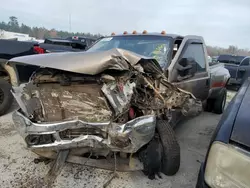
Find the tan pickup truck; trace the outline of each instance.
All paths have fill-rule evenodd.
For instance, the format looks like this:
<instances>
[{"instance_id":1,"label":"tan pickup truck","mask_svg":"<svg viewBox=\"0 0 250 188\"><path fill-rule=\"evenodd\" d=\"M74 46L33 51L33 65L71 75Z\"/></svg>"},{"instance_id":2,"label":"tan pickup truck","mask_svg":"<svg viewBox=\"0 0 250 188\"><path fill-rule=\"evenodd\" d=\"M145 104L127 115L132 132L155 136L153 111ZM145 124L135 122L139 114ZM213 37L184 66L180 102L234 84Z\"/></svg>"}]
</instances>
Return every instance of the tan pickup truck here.
<instances>
[{"instance_id":1,"label":"tan pickup truck","mask_svg":"<svg viewBox=\"0 0 250 188\"><path fill-rule=\"evenodd\" d=\"M51 158L107 169L114 169L114 160L116 170L126 171L143 170L151 179L160 171L167 175L173 175L178 171L180 164L180 148L173 129L182 116L189 116L198 115L202 110L202 101L208 101L209 110L222 114L225 105L226 95L225 85L229 77L228 73L221 65L210 69L207 59L207 52L203 38L198 36L181 36L162 33L156 34L138 34L114 35L102 38L85 52L45 54L33 56L18 57L10 60L7 65L14 69L17 64L37 66L37 71L33 73L28 83L19 85L18 80L18 74L12 74L13 94L21 108L12 115L15 125L30 149L42 157Z\"/></svg>"}]
</instances>

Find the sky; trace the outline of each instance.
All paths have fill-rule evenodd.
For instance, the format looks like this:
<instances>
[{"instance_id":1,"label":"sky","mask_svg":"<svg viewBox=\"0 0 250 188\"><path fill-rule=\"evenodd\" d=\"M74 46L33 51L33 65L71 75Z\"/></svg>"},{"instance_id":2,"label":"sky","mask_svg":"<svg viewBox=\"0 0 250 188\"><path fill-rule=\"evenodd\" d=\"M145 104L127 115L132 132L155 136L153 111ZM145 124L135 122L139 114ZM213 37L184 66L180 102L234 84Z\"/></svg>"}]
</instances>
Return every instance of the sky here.
<instances>
[{"instance_id":1,"label":"sky","mask_svg":"<svg viewBox=\"0 0 250 188\"><path fill-rule=\"evenodd\" d=\"M30 26L43 27L69 31L80 32L89 32L94 34L99 33L105 35L109 35L113 32L118 33L125 31L131 32L135 29L138 33L146 30L149 32L160 32L164 30L168 33L186 35L198 35L203 36L207 44L215 46L226 47L229 45L235 45L241 48L246 48L250 49L250 0L179 0L175 1L171 0L82 0L44 0L40 1L24 0L1 0L0 13L0 21L8 21L9 16L16 16L20 22ZM69 21L71 16L71 28Z\"/></svg>"}]
</instances>

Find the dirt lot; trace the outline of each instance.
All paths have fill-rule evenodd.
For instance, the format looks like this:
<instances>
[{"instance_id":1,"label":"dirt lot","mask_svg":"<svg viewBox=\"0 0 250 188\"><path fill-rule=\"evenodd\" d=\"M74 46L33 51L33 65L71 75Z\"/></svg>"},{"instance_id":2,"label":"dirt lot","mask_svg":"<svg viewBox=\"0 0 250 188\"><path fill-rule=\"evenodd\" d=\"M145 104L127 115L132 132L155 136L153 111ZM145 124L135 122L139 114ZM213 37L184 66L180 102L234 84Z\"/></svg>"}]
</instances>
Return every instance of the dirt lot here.
<instances>
[{"instance_id":1,"label":"dirt lot","mask_svg":"<svg viewBox=\"0 0 250 188\"><path fill-rule=\"evenodd\" d=\"M176 129L177 136L179 140L181 148L181 166L179 172L174 177L169 177L162 175L163 179L151 180L144 176L142 172L124 173L119 173L119 178L113 180L109 187L116 188L144 187L175 188L190 188L194 188L196 181L200 162L203 161L210 138L221 116L204 112L198 117L182 122ZM35 164L33 161L36 156L27 150L22 139L14 129L10 113L0 118L0 177L1 187L28 188L38 188L43 187L43 178L49 170L50 164L46 165L43 163ZM97 187L96 188L102 187L104 183L109 175L109 171L108 171L86 167L79 165L67 163L53 186L63 188L69 187L80 188L84 187L89 188ZM235 93L229 92L227 96L229 101ZM15 104L12 110L17 107Z\"/></svg>"}]
</instances>

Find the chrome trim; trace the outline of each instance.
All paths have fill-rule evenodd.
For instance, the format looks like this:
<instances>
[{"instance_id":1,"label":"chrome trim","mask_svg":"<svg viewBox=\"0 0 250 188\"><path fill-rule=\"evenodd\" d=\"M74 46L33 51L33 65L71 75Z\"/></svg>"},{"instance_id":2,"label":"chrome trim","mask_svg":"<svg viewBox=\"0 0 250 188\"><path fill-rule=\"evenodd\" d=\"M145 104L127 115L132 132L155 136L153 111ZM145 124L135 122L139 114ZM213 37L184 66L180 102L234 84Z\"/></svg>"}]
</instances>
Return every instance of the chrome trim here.
<instances>
[{"instance_id":1,"label":"chrome trim","mask_svg":"<svg viewBox=\"0 0 250 188\"><path fill-rule=\"evenodd\" d=\"M51 143L47 144L27 145L31 149L44 149L55 150L62 149L81 148L85 147L88 148L103 149L107 149L111 151L116 151L128 153L134 153L138 150L144 145L148 143L153 137L155 133L156 119L155 115L151 115L143 116L131 120L124 124L119 124L111 122L99 123L91 123L85 122L81 120L70 120L61 122L45 123L35 123L23 115L20 110L13 113L13 118L14 124L16 128L24 139L29 135L46 135L50 134L57 139ZM95 135L80 135L77 137L70 140L61 138L59 132L69 129L77 129L79 128L95 128L100 130L107 134L107 137L103 137Z\"/></svg>"}]
</instances>

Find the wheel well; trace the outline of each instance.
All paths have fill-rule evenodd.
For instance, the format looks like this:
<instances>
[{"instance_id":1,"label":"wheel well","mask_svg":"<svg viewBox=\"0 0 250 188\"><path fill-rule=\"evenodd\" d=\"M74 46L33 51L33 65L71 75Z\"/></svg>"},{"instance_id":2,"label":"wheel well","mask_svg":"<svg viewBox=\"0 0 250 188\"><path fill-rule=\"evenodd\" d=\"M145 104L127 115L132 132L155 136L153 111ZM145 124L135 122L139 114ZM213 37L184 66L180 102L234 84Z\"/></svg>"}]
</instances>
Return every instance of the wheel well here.
<instances>
[{"instance_id":1,"label":"wheel well","mask_svg":"<svg viewBox=\"0 0 250 188\"><path fill-rule=\"evenodd\" d=\"M8 73L3 67L1 64L0 69L0 79L3 79L8 81L9 83L10 81L10 77Z\"/></svg>"}]
</instances>

